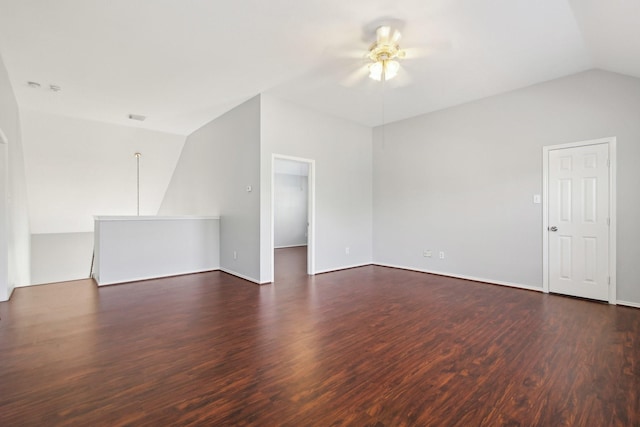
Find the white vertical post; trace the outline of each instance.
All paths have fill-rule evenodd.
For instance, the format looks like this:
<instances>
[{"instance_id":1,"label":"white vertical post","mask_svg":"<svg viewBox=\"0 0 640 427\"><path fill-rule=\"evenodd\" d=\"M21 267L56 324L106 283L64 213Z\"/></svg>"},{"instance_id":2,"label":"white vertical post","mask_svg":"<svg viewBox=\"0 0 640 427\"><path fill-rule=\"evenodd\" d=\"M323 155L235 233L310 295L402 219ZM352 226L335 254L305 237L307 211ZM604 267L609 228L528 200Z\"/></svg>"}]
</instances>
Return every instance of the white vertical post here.
<instances>
[{"instance_id":1,"label":"white vertical post","mask_svg":"<svg viewBox=\"0 0 640 427\"><path fill-rule=\"evenodd\" d=\"M137 216L141 215L140 214L140 161L141 153L137 152L133 155L136 157L137 169L137 178L136 182L137 186Z\"/></svg>"}]
</instances>

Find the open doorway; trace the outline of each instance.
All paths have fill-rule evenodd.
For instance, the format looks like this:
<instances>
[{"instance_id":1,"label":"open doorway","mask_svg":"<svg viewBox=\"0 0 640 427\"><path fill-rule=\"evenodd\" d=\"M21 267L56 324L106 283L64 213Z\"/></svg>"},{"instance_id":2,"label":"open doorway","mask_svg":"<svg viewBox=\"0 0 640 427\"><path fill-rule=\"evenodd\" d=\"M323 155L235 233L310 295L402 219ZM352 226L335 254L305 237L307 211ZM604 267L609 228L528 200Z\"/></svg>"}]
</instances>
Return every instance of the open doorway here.
<instances>
[{"instance_id":1,"label":"open doorway","mask_svg":"<svg viewBox=\"0 0 640 427\"><path fill-rule=\"evenodd\" d=\"M313 214L314 210L313 161L285 156L273 155L273 196L272 211L273 272L275 280L310 274L314 274L313 257Z\"/></svg>"}]
</instances>

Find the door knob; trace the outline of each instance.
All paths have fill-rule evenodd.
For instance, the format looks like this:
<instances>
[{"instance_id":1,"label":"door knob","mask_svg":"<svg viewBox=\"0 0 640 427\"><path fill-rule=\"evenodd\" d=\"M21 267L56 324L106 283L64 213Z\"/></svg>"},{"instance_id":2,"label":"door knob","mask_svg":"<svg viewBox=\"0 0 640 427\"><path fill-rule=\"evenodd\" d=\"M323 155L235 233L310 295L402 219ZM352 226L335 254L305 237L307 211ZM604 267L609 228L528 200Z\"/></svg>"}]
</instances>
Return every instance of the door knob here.
<instances>
[{"instance_id":1,"label":"door knob","mask_svg":"<svg viewBox=\"0 0 640 427\"><path fill-rule=\"evenodd\" d=\"M555 232L559 229L555 226L552 226L547 229L552 232Z\"/></svg>"}]
</instances>

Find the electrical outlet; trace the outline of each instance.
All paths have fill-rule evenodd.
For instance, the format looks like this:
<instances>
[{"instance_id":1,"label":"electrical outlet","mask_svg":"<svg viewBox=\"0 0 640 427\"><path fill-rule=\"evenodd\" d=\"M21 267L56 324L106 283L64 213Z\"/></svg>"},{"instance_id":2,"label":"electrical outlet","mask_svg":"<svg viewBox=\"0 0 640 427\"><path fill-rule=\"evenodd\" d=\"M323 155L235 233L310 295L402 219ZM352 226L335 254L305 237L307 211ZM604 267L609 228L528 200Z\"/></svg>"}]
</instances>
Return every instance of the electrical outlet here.
<instances>
[{"instance_id":1,"label":"electrical outlet","mask_svg":"<svg viewBox=\"0 0 640 427\"><path fill-rule=\"evenodd\" d=\"M432 251L430 250L427 250L423 251L423 257L432 257Z\"/></svg>"},{"instance_id":2,"label":"electrical outlet","mask_svg":"<svg viewBox=\"0 0 640 427\"><path fill-rule=\"evenodd\" d=\"M235 251L233 251L233 259L236 260L237 260L237 252Z\"/></svg>"},{"instance_id":3,"label":"electrical outlet","mask_svg":"<svg viewBox=\"0 0 640 427\"><path fill-rule=\"evenodd\" d=\"M445 253L442 251L439 252L439 257L440 259L444 259L445 257Z\"/></svg>"},{"instance_id":4,"label":"electrical outlet","mask_svg":"<svg viewBox=\"0 0 640 427\"><path fill-rule=\"evenodd\" d=\"M350 249L349 247L345 247L345 254L348 254L346 255L350 254Z\"/></svg>"}]
</instances>

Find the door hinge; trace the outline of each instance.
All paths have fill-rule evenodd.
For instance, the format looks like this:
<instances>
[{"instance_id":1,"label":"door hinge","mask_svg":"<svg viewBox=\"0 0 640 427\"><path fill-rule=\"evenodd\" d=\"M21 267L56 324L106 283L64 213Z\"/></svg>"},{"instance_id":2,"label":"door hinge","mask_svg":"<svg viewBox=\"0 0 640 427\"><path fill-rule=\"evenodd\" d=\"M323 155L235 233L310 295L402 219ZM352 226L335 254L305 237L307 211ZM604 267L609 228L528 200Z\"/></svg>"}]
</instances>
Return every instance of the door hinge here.
<instances>
[{"instance_id":1,"label":"door hinge","mask_svg":"<svg viewBox=\"0 0 640 427\"><path fill-rule=\"evenodd\" d=\"M606 163L607 167L610 167L610 160L611 159L607 158Z\"/></svg>"},{"instance_id":2,"label":"door hinge","mask_svg":"<svg viewBox=\"0 0 640 427\"><path fill-rule=\"evenodd\" d=\"M608 276L607 281L608 284L610 285L611 284L610 277L611 276Z\"/></svg>"},{"instance_id":3,"label":"door hinge","mask_svg":"<svg viewBox=\"0 0 640 427\"><path fill-rule=\"evenodd\" d=\"M609 216L606 220L607 227L608 226L610 226L610 220Z\"/></svg>"}]
</instances>

